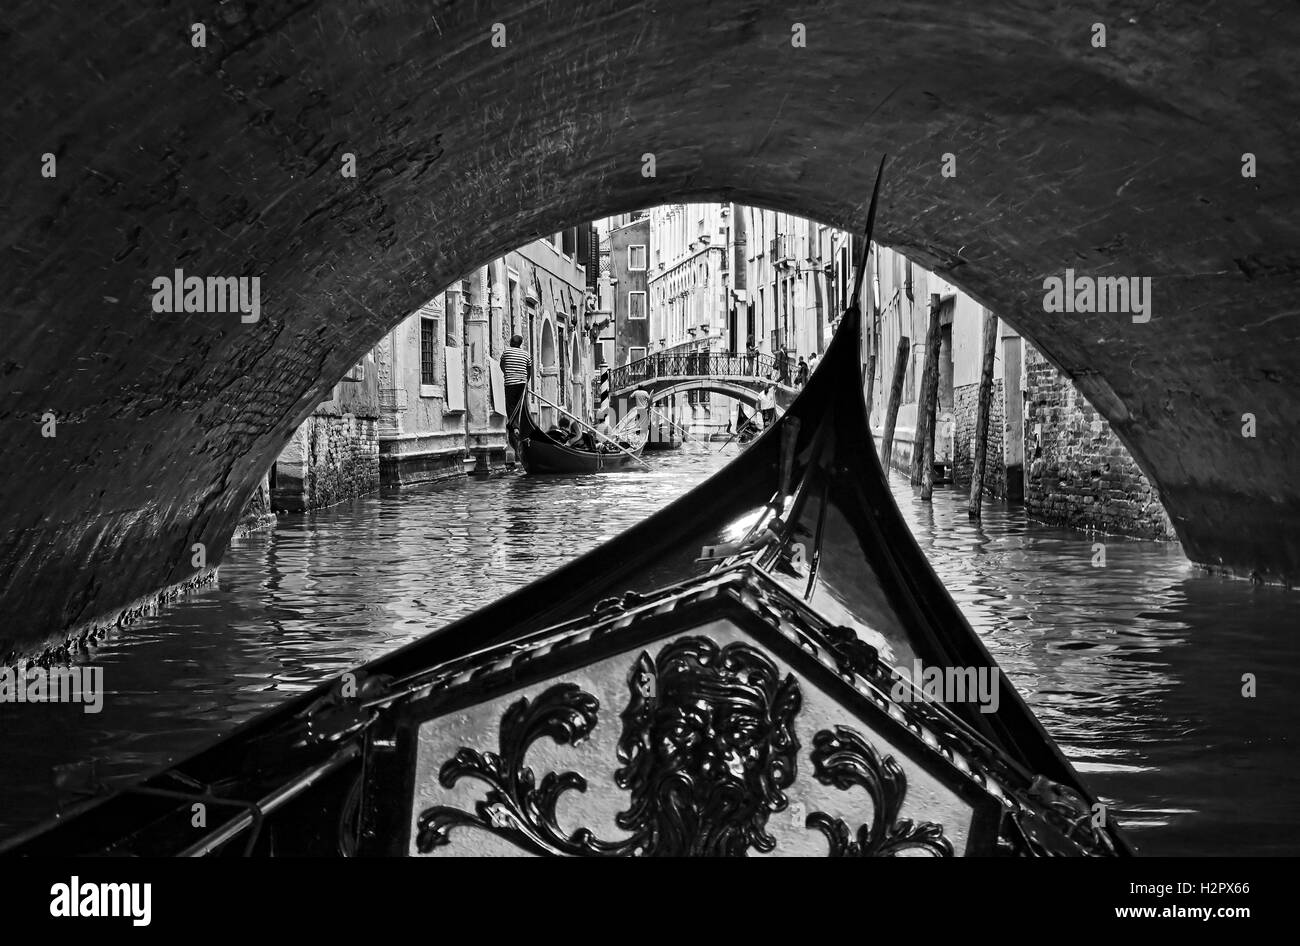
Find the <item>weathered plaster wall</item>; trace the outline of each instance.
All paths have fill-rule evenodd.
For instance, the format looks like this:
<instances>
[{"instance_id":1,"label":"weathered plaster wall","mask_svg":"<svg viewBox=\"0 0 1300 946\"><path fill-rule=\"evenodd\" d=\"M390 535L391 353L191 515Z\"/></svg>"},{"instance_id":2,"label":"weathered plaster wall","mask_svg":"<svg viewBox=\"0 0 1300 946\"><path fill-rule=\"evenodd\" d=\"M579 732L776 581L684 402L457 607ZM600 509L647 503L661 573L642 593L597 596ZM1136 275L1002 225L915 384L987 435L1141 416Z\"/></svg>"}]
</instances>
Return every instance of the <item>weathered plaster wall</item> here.
<instances>
[{"instance_id":1,"label":"weathered plaster wall","mask_svg":"<svg viewBox=\"0 0 1300 946\"><path fill-rule=\"evenodd\" d=\"M957 485L969 488L974 465L973 442L976 431L979 382L954 388L954 414L955 432L953 448L953 477ZM999 379L993 382L989 408L983 488L985 493L997 497L1005 497L1007 493L1004 440L1005 426L1004 382Z\"/></svg>"}]
</instances>

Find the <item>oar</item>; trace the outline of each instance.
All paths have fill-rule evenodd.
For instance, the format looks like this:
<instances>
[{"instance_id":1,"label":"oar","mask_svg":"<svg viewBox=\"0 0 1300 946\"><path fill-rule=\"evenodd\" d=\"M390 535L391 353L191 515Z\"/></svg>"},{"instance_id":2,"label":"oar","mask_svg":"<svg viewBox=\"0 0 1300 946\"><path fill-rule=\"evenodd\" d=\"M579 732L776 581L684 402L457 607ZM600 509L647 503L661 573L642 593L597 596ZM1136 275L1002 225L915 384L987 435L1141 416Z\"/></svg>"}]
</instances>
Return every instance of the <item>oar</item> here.
<instances>
[{"instance_id":1,"label":"oar","mask_svg":"<svg viewBox=\"0 0 1300 946\"><path fill-rule=\"evenodd\" d=\"M688 431L678 425L669 418L661 414L652 408L650 408L652 414L671 426L681 433L683 437L683 441L691 439Z\"/></svg>"},{"instance_id":2,"label":"oar","mask_svg":"<svg viewBox=\"0 0 1300 946\"><path fill-rule=\"evenodd\" d=\"M723 450L741 434L753 424L754 418L762 412L755 412L755 414L751 414L746 420L720 448L714 453L719 453Z\"/></svg>"},{"instance_id":3,"label":"oar","mask_svg":"<svg viewBox=\"0 0 1300 946\"><path fill-rule=\"evenodd\" d=\"M550 401L539 393L530 390L531 394L547 405L552 407L589 430L602 440L612 445L622 453L639 463L648 470L652 468L634 453L622 447L617 443L597 430L591 425L572 414L562 407Z\"/></svg>"}]
</instances>

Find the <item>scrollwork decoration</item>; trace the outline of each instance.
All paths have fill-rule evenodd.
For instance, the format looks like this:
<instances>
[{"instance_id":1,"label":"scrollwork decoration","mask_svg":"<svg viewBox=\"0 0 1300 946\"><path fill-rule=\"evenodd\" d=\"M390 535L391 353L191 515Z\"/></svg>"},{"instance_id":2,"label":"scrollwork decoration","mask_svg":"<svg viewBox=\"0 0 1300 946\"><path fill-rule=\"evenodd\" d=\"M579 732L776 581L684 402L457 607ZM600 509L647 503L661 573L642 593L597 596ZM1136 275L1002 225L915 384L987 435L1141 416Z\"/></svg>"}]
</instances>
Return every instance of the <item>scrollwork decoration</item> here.
<instances>
[{"instance_id":1,"label":"scrollwork decoration","mask_svg":"<svg viewBox=\"0 0 1300 946\"><path fill-rule=\"evenodd\" d=\"M586 791L587 781L576 772L548 773L539 784L524 761L531 744L546 736L561 744L577 744L589 736L597 723L597 698L569 683L551 687L531 703L524 698L511 705L501 719L498 753L482 753L464 747L440 769L440 783L449 788L465 777L485 782L489 790L471 813L444 805L427 808L417 820L416 849L424 854L447 843L451 829L471 825L505 838L534 853L588 856L744 856L751 849L769 853L777 842L765 829L769 815L787 808L786 789L794 783L799 745L793 724L801 708L801 693L794 676L781 676L775 664L759 650L738 641L722 648L705 637L686 637L666 645L655 659L643 651L628 676L629 700L623 712L615 782L630 793L630 806L615 819L631 836L619 841L602 841L585 827L566 836L557 824L556 806L565 791Z\"/></svg>"},{"instance_id":2,"label":"scrollwork decoration","mask_svg":"<svg viewBox=\"0 0 1300 946\"><path fill-rule=\"evenodd\" d=\"M883 756L853 728L838 725L834 731L822 730L816 734L811 755L814 776L819 782L843 790L862 787L871 798L873 809L872 821L853 832L845 821L821 812L809 813L805 825L821 831L828 839L831 857L887 857L912 852L939 857L953 857L953 849L940 824L898 819L907 790L906 774L893 756Z\"/></svg>"}]
</instances>

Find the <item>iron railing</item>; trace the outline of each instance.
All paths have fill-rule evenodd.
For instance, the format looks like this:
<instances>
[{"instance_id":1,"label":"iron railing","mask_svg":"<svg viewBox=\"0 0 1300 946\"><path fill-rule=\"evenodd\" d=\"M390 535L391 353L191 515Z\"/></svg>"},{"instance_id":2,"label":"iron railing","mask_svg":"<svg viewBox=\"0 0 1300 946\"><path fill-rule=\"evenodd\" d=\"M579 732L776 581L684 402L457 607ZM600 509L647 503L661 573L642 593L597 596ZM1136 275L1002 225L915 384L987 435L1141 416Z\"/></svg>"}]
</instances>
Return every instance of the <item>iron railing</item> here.
<instances>
[{"instance_id":1,"label":"iron railing","mask_svg":"<svg viewBox=\"0 0 1300 946\"><path fill-rule=\"evenodd\" d=\"M770 355L703 351L680 353L655 353L611 371L611 390L615 391L635 385L662 379L714 377L750 378L766 379L780 376L778 361Z\"/></svg>"}]
</instances>

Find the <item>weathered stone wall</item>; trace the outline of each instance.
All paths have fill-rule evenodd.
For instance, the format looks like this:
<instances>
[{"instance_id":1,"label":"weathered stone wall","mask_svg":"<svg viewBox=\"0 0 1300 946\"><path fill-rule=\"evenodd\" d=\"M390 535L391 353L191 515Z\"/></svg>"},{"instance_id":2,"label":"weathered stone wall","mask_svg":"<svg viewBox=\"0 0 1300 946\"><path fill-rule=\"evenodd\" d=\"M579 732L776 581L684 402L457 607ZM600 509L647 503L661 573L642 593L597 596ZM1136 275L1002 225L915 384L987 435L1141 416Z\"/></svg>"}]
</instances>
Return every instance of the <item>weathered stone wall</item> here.
<instances>
[{"instance_id":1,"label":"weathered stone wall","mask_svg":"<svg viewBox=\"0 0 1300 946\"><path fill-rule=\"evenodd\" d=\"M975 436L979 383L954 387L954 400L955 440L953 448L953 474L955 485L969 488L973 466L973 441ZM994 380L991 394L983 488L986 494L996 497L1006 497L1006 467L1004 461L1005 402L1003 381Z\"/></svg>"},{"instance_id":2,"label":"weathered stone wall","mask_svg":"<svg viewBox=\"0 0 1300 946\"><path fill-rule=\"evenodd\" d=\"M1036 519L1104 532L1155 538L1174 538L1173 528L1158 494L1107 422L1065 377L1031 346L1026 350L1027 396L1026 411L1026 464L1025 507L1029 515Z\"/></svg>"},{"instance_id":3,"label":"weathered stone wall","mask_svg":"<svg viewBox=\"0 0 1300 946\"><path fill-rule=\"evenodd\" d=\"M379 488L379 445L376 419L349 414L319 413L311 416L298 430L277 461L272 500L275 510L296 511L325 507Z\"/></svg>"},{"instance_id":4,"label":"weathered stone wall","mask_svg":"<svg viewBox=\"0 0 1300 946\"><path fill-rule=\"evenodd\" d=\"M235 536L242 537L261 529L273 522L275 518L272 502L269 471L261 480L246 504L236 529Z\"/></svg>"},{"instance_id":5,"label":"weathered stone wall","mask_svg":"<svg viewBox=\"0 0 1300 946\"><path fill-rule=\"evenodd\" d=\"M383 488L399 488L430 483L466 475L465 461L469 456L463 431L449 430L440 432L404 434L384 437L380 443L379 466L380 483Z\"/></svg>"}]
</instances>

